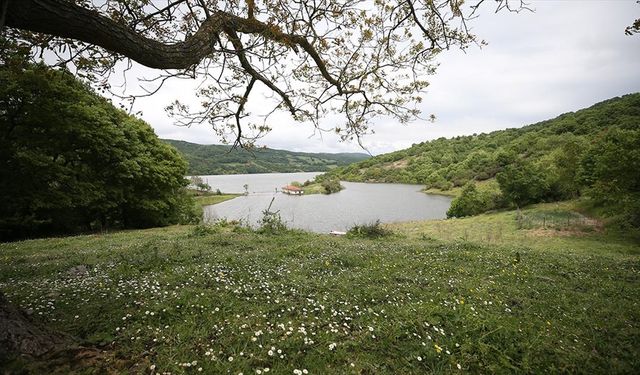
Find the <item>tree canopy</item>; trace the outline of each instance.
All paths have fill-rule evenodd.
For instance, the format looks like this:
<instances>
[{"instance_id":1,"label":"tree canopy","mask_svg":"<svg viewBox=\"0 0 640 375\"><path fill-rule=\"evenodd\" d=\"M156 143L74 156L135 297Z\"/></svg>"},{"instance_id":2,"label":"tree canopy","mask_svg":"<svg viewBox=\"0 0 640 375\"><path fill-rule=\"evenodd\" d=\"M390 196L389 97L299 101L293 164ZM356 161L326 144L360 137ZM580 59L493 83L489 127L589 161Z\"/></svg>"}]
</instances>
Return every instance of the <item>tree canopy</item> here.
<instances>
[{"instance_id":1,"label":"tree canopy","mask_svg":"<svg viewBox=\"0 0 640 375\"><path fill-rule=\"evenodd\" d=\"M50 69L46 66L10 61L0 67L0 202L0 240L15 238L101 229L109 227L127 228L156 226L199 219L192 200L183 188L189 183L184 177L188 165L175 149L159 140L148 124L115 108L105 99L97 95L67 72Z\"/></svg>"},{"instance_id":2,"label":"tree canopy","mask_svg":"<svg viewBox=\"0 0 640 375\"><path fill-rule=\"evenodd\" d=\"M148 67L165 70L154 81L157 85L150 93L172 77L191 77L203 79L198 92L200 103L195 107L177 101L167 109L184 125L208 121L221 136L232 135L237 143L253 139L269 129L268 118L276 110L287 110L296 121L309 121L322 129L321 120L331 113L339 113L345 121L331 127L344 139L352 139L368 132L368 121L376 115L387 115L400 122L408 122L421 114L416 107L427 84L426 77L435 71L434 57L443 50L453 47L465 49L472 43L482 44L469 30L467 23L475 17L484 0L476 0L468 4L458 0L408 0L391 2L379 0L323 0L315 1L247 0L243 1L183 0L152 1L144 0L73 1L65 0L5 0L3 14L7 37L29 47L34 55L46 58L57 57L57 63L69 66L80 75L102 83L104 89L110 89L104 77L117 68L130 67L132 60ZM257 123L242 124L241 120L248 115L246 106L256 85L261 85L274 95L263 104L265 120ZM527 7L522 0L498 0L494 2L498 10L518 11Z\"/></svg>"}]
</instances>

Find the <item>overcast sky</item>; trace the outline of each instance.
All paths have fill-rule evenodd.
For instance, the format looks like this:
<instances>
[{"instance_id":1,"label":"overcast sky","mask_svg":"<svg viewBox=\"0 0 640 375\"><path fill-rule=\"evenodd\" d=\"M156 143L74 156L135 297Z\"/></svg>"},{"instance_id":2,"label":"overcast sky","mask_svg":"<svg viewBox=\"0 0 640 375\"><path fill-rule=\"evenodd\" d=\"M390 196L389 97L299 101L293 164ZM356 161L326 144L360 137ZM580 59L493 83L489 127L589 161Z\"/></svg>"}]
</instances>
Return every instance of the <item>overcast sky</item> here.
<instances>
[{"instance_id":1,"label":"overcast sky","mask_svg":"<svg viewBox=\"0 0 640 375\"><path fill-rule=\"evenodd\" d=\"M366 136L363 143L373 155L408 148L411 144L442 137L450 137L523 126L583 108L612 97L640 91L640 35L626 36L623 29L640 16L640 7L635 0L535 0L528 2L535 12L493 14L489 0L480 17L472 22L473 32L489 43L484 48L470 47L466 54L458 50L444 51L438 58L440 66L432 78L421 107L424 118L433 113L437 118L436 122L418 121L405 126L382 119L373 124L375 134ZM310 125L295 123L285 112L269 121L274 130L258 143L272 148L311 152L363 152L357 144L340 142L331 134L318 135ZM137 100L135 109L141 111L145 120L150 123L161 138L178 139L201 144L221 143L214 132L205 124L188 128L175 126L162 109L179 95L184 97L185 86L177 81L152 97Z\"/></svg>"}]
</instances>

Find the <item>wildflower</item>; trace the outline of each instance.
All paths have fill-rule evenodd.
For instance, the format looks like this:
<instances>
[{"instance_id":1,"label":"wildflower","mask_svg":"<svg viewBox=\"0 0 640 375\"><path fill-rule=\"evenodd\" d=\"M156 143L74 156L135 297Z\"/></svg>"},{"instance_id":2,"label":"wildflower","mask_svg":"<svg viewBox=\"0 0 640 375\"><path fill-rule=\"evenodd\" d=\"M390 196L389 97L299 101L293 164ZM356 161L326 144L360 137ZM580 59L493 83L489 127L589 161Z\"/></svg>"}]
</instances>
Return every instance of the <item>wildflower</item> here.
<instances>
[{"instance_id":1,"label":"wildflower","mask_svg":"<svg viewBox=\"0 0 640 375\"><path fill-rule=\"evenodd\" d=\"M229 362L232 362L234 358L232 357L234 356L229 356L228 359Z\"/></svg>"},{"instance_id":2,"label":"wildflower","mask_svg":"<svg viewBox=\"0 0 640 375\"><path fill-rule=\"evenodd\" d=\"M420 356L419 357L418 355L417 360L421 362L423 358Z\"/></svg>"},{"instance_id":3,"label":"wildflower","mask_svg":"<svg viewBox=\"0 0 640 375\"><path fill-rule=\"evenodd\" d=\"M434 347L437 353L441 353L443 349L439 345L435 344L434 343Z\"/></svg>"},{"instance_id":4,"label":"wildflower","mask_svg":"<svg viewBox=\"0 0 640 375\"><path fill-rule=\"evenodd\" d=\"M456 365L459 370L463 369L462 368L462 367L458 362Z\"/></svg>"},{"instance_id":5,"label":"wildflower","mask_svg":"<svg viewBox=\"0 0 640 375\"><path fill-rule=\"evenodd\" d=\"M331 351L335 349L337 345L336 343L331 343L329 346L329 350L331 350Z\"/></svg>"}]
</instances>

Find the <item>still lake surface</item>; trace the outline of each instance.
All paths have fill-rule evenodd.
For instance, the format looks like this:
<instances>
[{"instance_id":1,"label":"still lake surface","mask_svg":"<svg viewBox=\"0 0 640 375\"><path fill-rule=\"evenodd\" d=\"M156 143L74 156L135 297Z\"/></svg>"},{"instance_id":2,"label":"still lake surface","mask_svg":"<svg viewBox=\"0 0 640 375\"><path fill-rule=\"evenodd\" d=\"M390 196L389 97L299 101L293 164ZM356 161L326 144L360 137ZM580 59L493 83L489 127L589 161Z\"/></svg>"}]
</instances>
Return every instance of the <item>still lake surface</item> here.
<instances>
[{"instance_id":1,"label":"still lake surface","mask_svg":"<svg viewBox=\"0 0 640 375\"><path fill-rule=\"evenodd\" d=\"M313 232L326 233L334 230L345 231L357 224L368 224L379 220L384 223L445 218L452 198L438 195L429 195L421 192L422 185L341 182L345 189L337 193L326 195L321 194L302 196L292 196L275 191L293 181L303 182L312 179L320 173L285 173L201 176L214 190L218 189L226 193L244 193L244 184L248 185L249 194L215 205L204 207L205 220L212 221L221 218L233 220L243 220L254 225L262 218L262 213L274 199L271 211L278 211L288 226Z\"/></svg>"}]
</instances>

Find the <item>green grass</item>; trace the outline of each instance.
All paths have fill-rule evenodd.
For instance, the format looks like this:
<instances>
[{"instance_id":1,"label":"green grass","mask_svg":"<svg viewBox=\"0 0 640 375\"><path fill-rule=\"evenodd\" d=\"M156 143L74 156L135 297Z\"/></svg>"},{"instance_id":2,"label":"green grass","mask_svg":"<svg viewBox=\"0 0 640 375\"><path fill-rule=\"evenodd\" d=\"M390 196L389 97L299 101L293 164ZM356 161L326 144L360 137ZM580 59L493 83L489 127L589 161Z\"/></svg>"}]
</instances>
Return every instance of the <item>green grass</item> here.
<instances>
[{"instance_id":1,"label":"green grass","mask_svg":"<svg viewBox=\"0 0 640 375\"><path fill-rule=\"evenodd\" d=\"M0 288L14 304L32 311L35 320L72 335L88 347L99 346L116 358L126 358L144 372L154 364L156 373L208 373L254 374L268 367L273 374L288 374L305 369L311 374L498 373L635 373L640 367L640 293L639 282L640 256L637 245L620 238L610 238L598 231L572 235L540 236L515 227L515 211L464 219L390 226L396 234L376 240L327 236L291 231L277 236L261 235L228 223L210 231L187 226L0 244ZM16 361L5 363L5 367L53 372L54 362ZM112 361L102 365L117 372L130 372L133 365ZM76 265L87 265L90 273L83 277L72 276L67 271ZM521 213L571 209L570 204L556 207L541 205Z\"/></svg>"},{"instance_id":2,"label":"green grass","mask_svg":"<svg viewBox=\"0 0 640 375\"><path fill-rule=\"evenodd\" d=\"M239 194L224 194L220 195L209 195L197 196L195 197L196 201L200 206L204 206L217 204L225 201L230 200L239 196Z\"/></svg>"},{"instance_id":3,"label":"green grass","mask_svg":"<svg viewBox=\"0 0 640 375\"><path fill-rule=\"evenodd\" d=\"M609 233L604 230L601 222L578 213L579 202L569 201L532 205L520 211L507 211L487 213L472 217L454 219L404 223L389 225L392 230L412 238L430 238L447 241L466 241L484 245L517 247L522 246L544 251L570 251L605 254L616 253L625 253L640 254L640 245L632 238L626 238L617 233Z\"/></svg>"}]
</instances>

